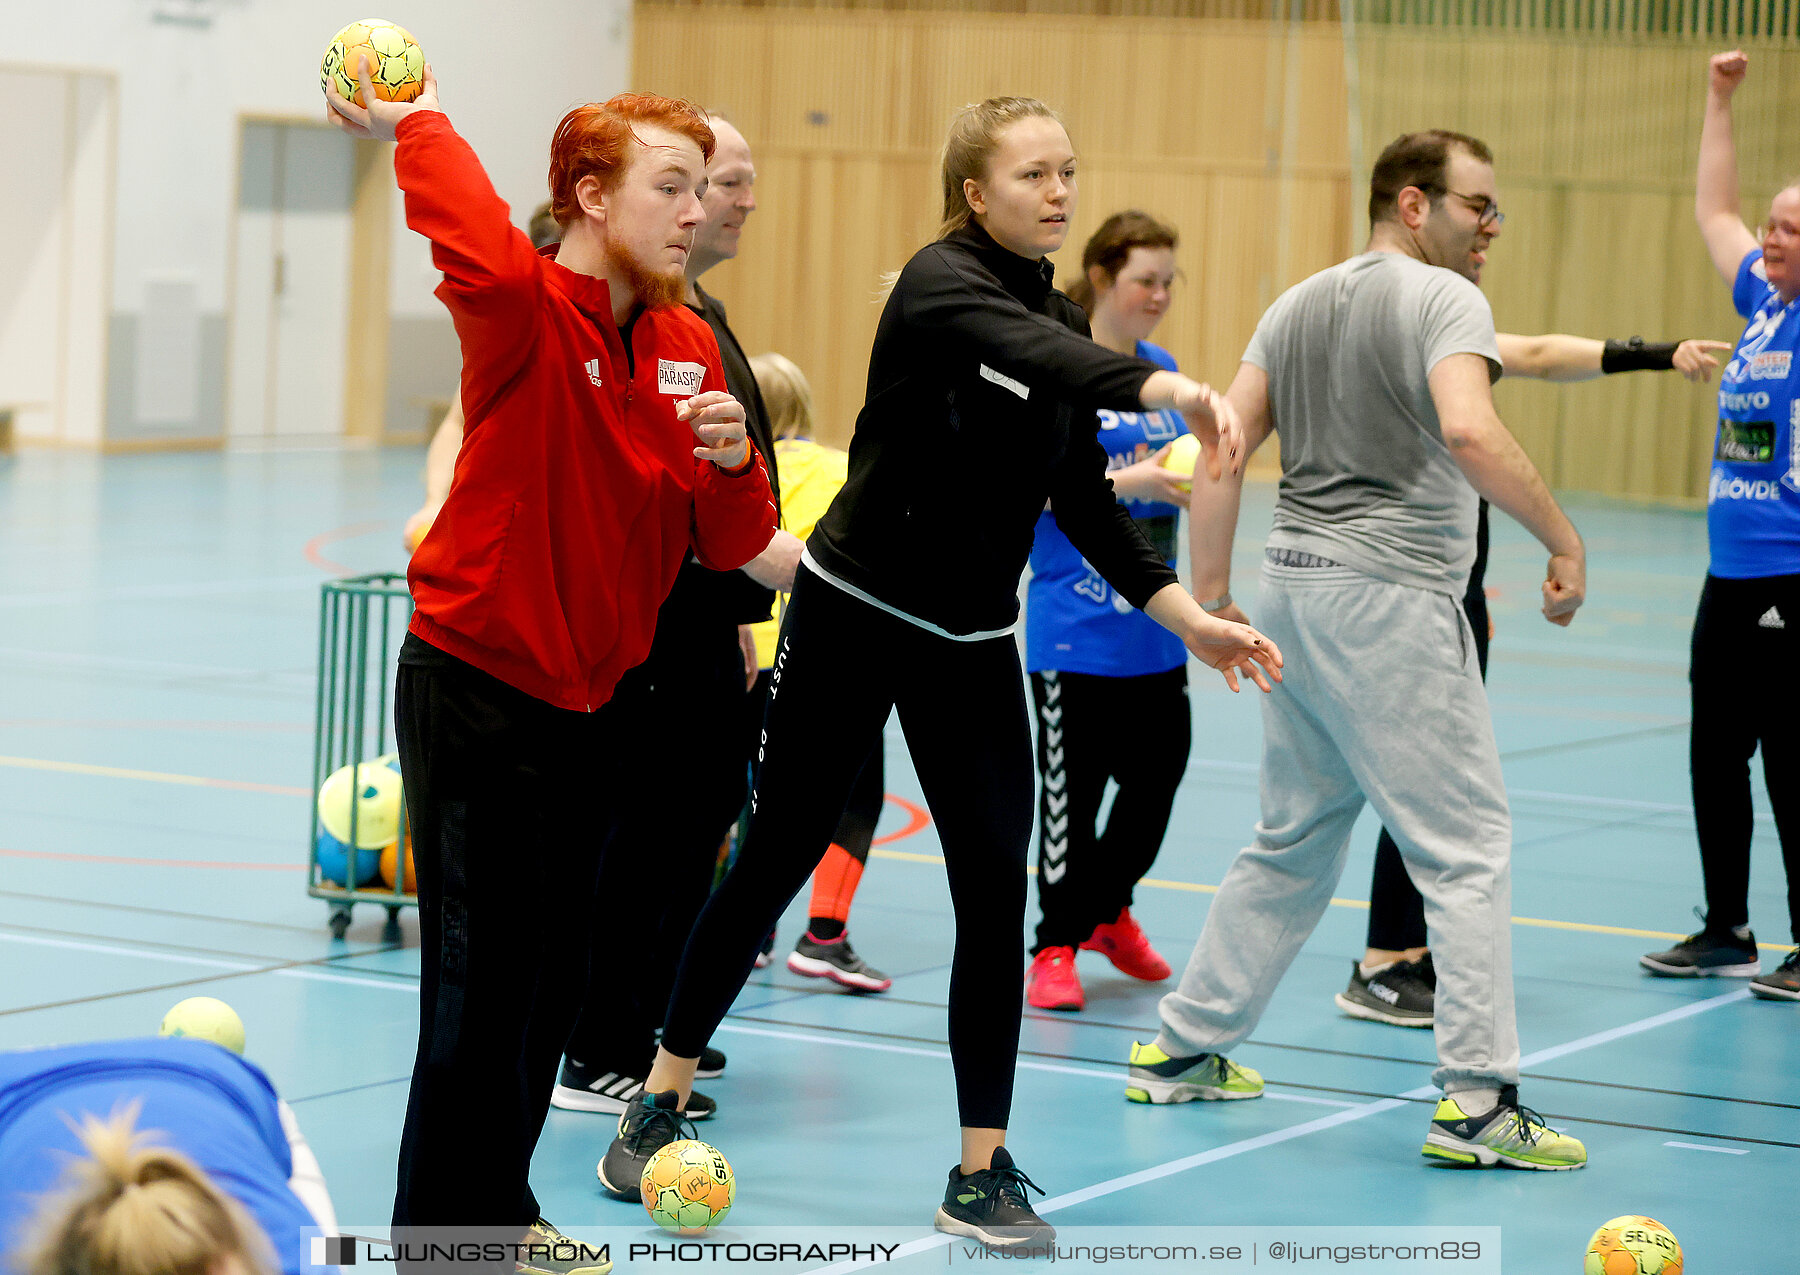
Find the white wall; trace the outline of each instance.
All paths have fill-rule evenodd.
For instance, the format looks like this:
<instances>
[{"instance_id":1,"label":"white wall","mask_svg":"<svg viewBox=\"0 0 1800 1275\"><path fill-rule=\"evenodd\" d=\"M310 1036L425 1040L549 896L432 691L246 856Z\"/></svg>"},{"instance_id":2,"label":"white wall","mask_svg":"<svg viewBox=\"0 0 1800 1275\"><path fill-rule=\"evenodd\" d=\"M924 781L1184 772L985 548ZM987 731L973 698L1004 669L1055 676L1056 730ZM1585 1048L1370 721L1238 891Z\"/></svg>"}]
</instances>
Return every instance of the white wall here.
<instances>
[{"instance_id":1,"label":"white wall","mask_svg":"<svg viewBox=\"0 0 1800 1275\"><path fill-rule=\"evenodd\" d=\"M112 257L112 380L133 374L134 330L150 281L191 280L202 329L201 344L222 342L240 114L318 116L324 109L316 69L331 35L366 11L313 0L67 0L61 3L10 6L0 30L0 63L96 70L115 74L118 87L117 190ZM498 6L473 0L416 1L377 14L412 30L439 77L445 111L476 150L520 222L544 196L548 145L555 123L570 106L624 89L629 64L630 0L534 0L527 6ZM395 317L436 320L443 312L430 293L437 280L422 242L405 230L397 214L390 304ZM205 402L189 433L217 434L223 398L208 371L199 376ZM131 385L109 385L109 436L133 434Z\"/></svg>"}]
</instances>

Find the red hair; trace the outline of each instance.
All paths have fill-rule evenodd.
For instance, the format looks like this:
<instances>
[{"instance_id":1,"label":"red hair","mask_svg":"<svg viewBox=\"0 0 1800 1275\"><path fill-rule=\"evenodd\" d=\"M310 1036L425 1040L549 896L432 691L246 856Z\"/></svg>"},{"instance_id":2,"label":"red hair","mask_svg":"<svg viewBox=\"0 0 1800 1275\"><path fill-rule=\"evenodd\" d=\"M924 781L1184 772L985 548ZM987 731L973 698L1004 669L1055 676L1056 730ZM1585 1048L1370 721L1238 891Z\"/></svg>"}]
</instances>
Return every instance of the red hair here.
<instances>
[{"instance_id":1,"label":"red hair","mask_svg":"<svg viewBox=\"0 0 1800 1275\"><path fill-rule=\"evenodd\" d=\"M570 111L560 123L553 138L549 171L550 208L558 224L568 226L582 215L575 187L584 177L597 176L604 191L612 191L630 163L629 142L635 138L634 124L658 125L696 142L706 163L711 161L716 140L703 111L688 101L647 94L625 93L601 103L588 103Z\"/></svg>"}]
</instances>

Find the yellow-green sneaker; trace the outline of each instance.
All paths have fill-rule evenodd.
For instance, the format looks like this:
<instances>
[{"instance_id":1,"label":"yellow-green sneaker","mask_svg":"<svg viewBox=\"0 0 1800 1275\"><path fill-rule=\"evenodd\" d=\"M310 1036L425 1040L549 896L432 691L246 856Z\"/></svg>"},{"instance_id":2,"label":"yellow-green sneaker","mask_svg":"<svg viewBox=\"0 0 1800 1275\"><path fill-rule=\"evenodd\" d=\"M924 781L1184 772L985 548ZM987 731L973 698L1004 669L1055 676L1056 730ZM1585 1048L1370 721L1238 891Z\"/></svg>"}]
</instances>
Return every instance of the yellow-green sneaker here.
<instances>
[{"instance_id":1,"label":"yellow-green sneaker","mask_svg":"<svg viewBox=\"0 0 1800 1275\"><path fill-rule=\"evenodd\" d=\"M1470 1117L1448 1096L1440 1101L1421 1152L1424 1156L1472 1167L1489 1167L1499 1164L1530 1170L1566 1170L1584 1167L1588 1157L1583 1142L1549 1128L1537 1114L1519 1105L1517 1085L1501 1087L1497 1109L1481 1117Z\"/></svg>"},{"instance_id":2,"label":"yellow-green sneaker","mask_svg":"<svg viewBox=\"0 0 1800 1275\"><path fill-rule=\"evenodd\" d=\"M609 1275L613 1267L608 1244L597 1248L571 1239L540 1216L528 1230L517 1251L514 1275Z\"/></svg>"},{"instance_id":3,"label":"yellow-green sneaker","mask_svg":"<svg viewBox=\"0 0 1800 1275\"><path fill-rule=\"evenodd\" d=\"M1201 1101L1249 1099L1262 1096L1264 1081L1258 1072L1233 1063L1222 1055L1207 1053L1186 1057L1171 1057L1155 1045L1133 1042L1125 1097L1133 1102L1161 1104Z\"/></svg>"}]
</instances>

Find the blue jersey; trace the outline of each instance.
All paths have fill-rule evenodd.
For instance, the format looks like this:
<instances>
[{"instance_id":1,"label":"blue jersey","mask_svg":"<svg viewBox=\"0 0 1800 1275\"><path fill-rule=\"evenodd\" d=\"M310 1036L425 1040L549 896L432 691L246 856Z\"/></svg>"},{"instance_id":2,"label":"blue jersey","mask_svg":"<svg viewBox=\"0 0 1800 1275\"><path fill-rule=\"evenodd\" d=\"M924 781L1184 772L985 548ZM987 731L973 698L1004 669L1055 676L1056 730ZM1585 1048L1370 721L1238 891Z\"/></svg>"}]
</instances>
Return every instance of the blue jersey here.
<instances>
[{"instance_id":1,"label":"blue jersey","mask_svg":"<svg viewBox=\"0 0 1800 1275\"><path fill-rule=\"evenodd\" d=\"M1026 652L1028 672L1055 671L1122 677L1164 672L1185 664L1186 652L1182 642L1118 595L1084 559L1057 525L1053 512L1046 512L1038 519L1030 561L1032 573L1027 595ZM1108 454L1108 469L1119 469L1145 458L1188 431L1180 414L1170 411L1130 413L1099 410L1099 441ZM1171 567L1175 562L1179 507L1161 502L1128 502L1137 524ZM1138 342L1136 355L1167 370L1176 371L1176 361L1166 350L1147 342Z\"/></svg>"},{"instance_id":2,"label":"blue jersey","mask_svg":"<svg viewBox=\"0 0 1800 1275\"><path fill-rule=\"evenodd\" d=\"M80 1141L64 1119L64 1113L78 1121L85 1111L105 1121L123 1100L141 1102L137 1127L152 1143L182 1152L246 1209L270 1238L278 1269L290 1275L323 1269L309 1264L300 1234L317 1223L288 1185L293 1161L273 1088L260 1069L215 1044L197 1040L147 1038L0 1053L0 1252L11 1254L20 1240L20 1227L34 1214L38 1195L56 1186L70 1153L80 1154Z\"/></svg>"},{"instance_id":3,"label":"blue jersey","mask_svg":"<svg viewBox=\"0 0 1800 1275\"><path fill-rule=\"evenodd\" d=\"M1763 275L1762 254L1759 248L1745 255L1732 291L1735 307L1749 322L1722 377L1719 394L1720 417L1708 490L1708 524L1712 575L1737 580L1800 573L1800 367L1800 300L1785 304Z\"/></svg>"}]
</instances>

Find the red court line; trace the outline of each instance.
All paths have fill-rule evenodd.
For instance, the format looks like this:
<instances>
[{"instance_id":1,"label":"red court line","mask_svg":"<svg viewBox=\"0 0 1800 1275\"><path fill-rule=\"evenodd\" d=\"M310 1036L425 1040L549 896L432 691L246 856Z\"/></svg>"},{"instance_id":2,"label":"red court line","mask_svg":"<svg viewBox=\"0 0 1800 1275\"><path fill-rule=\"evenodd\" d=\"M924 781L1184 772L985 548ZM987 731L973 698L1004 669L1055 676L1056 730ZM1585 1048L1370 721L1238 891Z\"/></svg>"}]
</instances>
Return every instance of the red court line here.
<instances>
[{"instance_id":1,"label":"red court line","mask_svg":"<svg viewBox=\"0 0 1800 1275\"><path fill-rule=\"evenodd\" d=\"M222 861L177 860L140 857L113 856L0 848L0 856L66 862L98 863L118 865L197 868L251 871L303 871L304 864L265 864Z\"/></svg>"},{"instance_id":2,"label":"red court line","mask_svg":"<svg viewBox=\"0 0 1800 1275\"><path fill-rule=\"evenodd\" d=\"M921 831L931 823L930 815L924 808L888 792L885 796L885 801L897 805L907 813L909 821L906 826L890 834L873 839L871 846L882 846L911 836Z\"/></svg>"},{"instance_id":3,"label":"red court line","mask_svg":"<svg viewBox=\"0 0 1800 1275\"><path fill-rule=\"evenodd\" d=\"M309 563L321 569L340 575L354 574L354 569L326 558L319 552L324 546L335 541L353 538L372 533L389 525L387 520L375 520L345 526L319 534L307 541L303 549L304 555Z\"/></svg>"}]
</instances>

